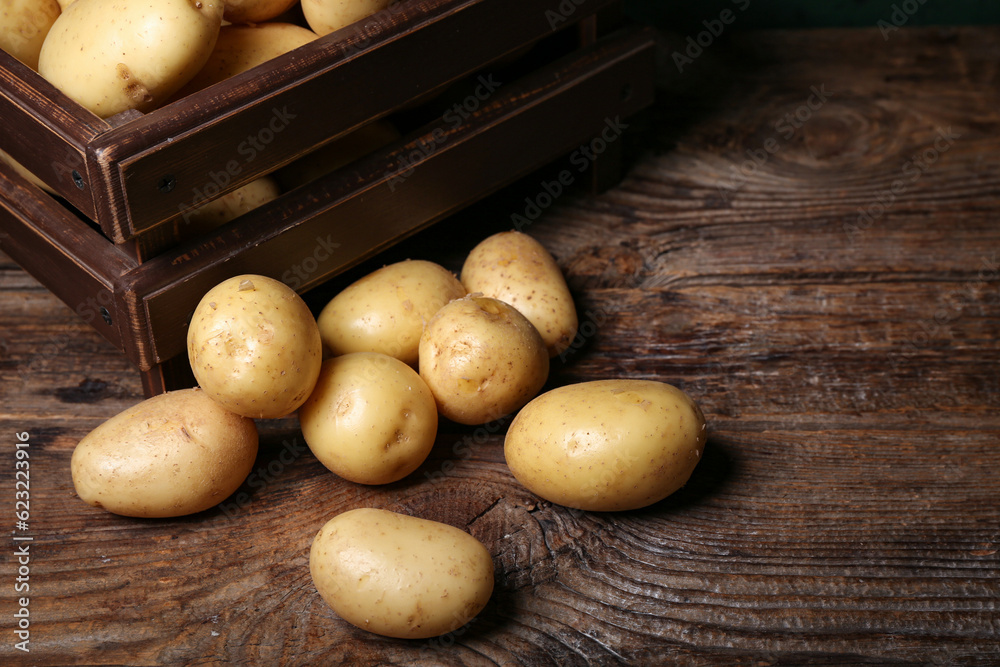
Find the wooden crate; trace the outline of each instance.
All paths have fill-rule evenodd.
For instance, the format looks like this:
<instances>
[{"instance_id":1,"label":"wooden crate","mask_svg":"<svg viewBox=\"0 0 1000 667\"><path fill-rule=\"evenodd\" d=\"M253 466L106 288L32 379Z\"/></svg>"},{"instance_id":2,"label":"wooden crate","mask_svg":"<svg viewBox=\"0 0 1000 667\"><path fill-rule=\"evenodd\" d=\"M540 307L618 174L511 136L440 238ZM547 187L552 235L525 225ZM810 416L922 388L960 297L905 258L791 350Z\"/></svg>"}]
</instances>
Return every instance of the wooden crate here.
<instances>
[{"instance_id":1,"label":"wooden crate","mask_svg":"<svg viewBox=\"0 0 1000 667\"><path fill-rule=\"evenodd\" d=\"M618 26L619 3L606 0L406 0L362 22L326 36L259 67L146 114L130 112L104 120L77 105L27 67L0 51L0 116L5 124L0 146L58 193L51 197L0 163L0 239L2 249L123 351L140 372L148 396L188 382L184 340L188 318L203 293L224 278L241 273L260 273L283 280L301 293L555 159L601 132L612 119L627 117L653 103L653 38L648 31ZM452 102L448 91L468 91L453 106L414 125L401 139L198 238L181 238L172 221L190 209L270 172L374 120L407 110L415 119ZM542 55L510 59L527 48Z\"/></svg>"}]
</instances>

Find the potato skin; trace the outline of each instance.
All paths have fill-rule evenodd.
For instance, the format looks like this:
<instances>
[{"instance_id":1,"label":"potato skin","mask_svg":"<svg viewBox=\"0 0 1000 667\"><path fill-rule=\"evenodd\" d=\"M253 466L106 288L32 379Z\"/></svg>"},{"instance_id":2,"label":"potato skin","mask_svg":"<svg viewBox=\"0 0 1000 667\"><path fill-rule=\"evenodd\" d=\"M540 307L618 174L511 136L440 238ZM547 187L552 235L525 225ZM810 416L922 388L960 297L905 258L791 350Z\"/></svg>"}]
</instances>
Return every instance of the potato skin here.
<instances>
[{"instance_id":1,"label":"potato skin","mask_svg":"<svg viewBox=\"0 0 1000 667\"><path fill-rule=\"evenodd\" d=\"M1 0L0 5L0 48L16 58L31 68L37 70L39 55L47 33L61 13L61 7L57 0Z\"/></svg>"},{"instance_id":2,"label":"potato skin","mask_svg":"<svg viewBox=\"0 0 1000 667\"><path fill-rule=\"evenodd\" d=\"M450 420L467 425L482 424L502 417L520 408L539 392L548 378L549 358L544 342L535 327L511 305L489 297L471 295L454 301L441 308L424 329L419 346L419 373L433 392L440 413Z\"/></svg>"},{"instance_id":3,"label":"potato skin","mask_svg":"<svg viewBox=\"0 0 1000 667\"><path fill-rule=\"evenodd\" d=\"M254 422L224 409L197 387L164 393L137 404L101 424L78 443L71 458L71 474L77 494L84 502L116 514L134 517L175 517L196 513L213 507L238 489L252 469L258 449L258 432Z\"/></svg>"},{"instance_id":4,"label":"potato skin","mask_svg":"<svg viewBox=\"0 0 1000 667\"><path fill-rule=\"evenodd\" d=\"M567 350L578 328L578 317L573 299L559 266L544 246L531 236L517 231L507 231L495 234L483 240L470 251L461 270L460 279L469 294L478 292L511 304L529 319L541 334L552 358Z\"/></svg>"},{"instance_id":5,"label":"potato skin","mask_svg":"<svg viewBox=\"0 0 1000 667\"><path fill-rule=\"evenodd\" d=\"M233 277L220 283L204 295L193 313L187 336L188 357L196 380L208 394L226 408L244 416L261 419L282 417L293 413L308 397L318 378L322 362L322 345L317 324L309 308L294 290L279 281L260 275L246 274Z\"/></svg>"},{"instance_id":6,"label":"potato skin","mask_svg":"<svg viewBox=\"0 0 1000 667\"><path fill-rule=\"evenodd\" d=\"M277 17L295 5L298 0L226 0L223 19L233 24L249 24L266 22Z\"/></svg>"},{"instance_id":7,"label":"potato skin","mask_svg":"<svg viewBox=\"0 0 1000 667\"><path fill-rule=\"evenodd\" d=\"M390 6L394 0L302 0L301 5L304 16L310 28L319 35L325 35L357 22L369 16Z\"/></svg>"},{"instance_id":8,"label":"potato skin","mask_svg":"<svg viewBox=\"0 0 1000 667\"><path fill-rule=\"evenodd\" d=\"M187 237L208 232L256 208L277 198L281 193L279 186L273 178L265 175L257 178L178 217L179 231Z\"/></svg>"},{"instance_id":9,"label":"potato skin","mask_svg":"<svg viewBox=\"0 0 1000 667\"><path fill-rule=\"evenodd\" d=\"M387 484L406 477L420 466L434 447L439 416L432 393L414 369L399 360L381 353L359 352L326 359L314 390L297 413L302 431L310 451L332 472L353 482L364 484Z\"/></svg>"},{"instance_id":10,"label":"potato skin","mask_svg":"<svg viewBox=\"0 0 1000 667\"><path fill-rule=\"evenodd\" d=\"M209 86L223 81L315 40L318 36L311 31L298 25L282 22L270 22L254 25L225 25L221 27L214 47L204 66L172 98L179 99ZM231 4L226 3L227 11Z\"/></svg>"},{"instance_id":11,"label":"potato skin","mask_svg":"<svg viewBox=\"0 0 1000 667\"><path fill-rule=\"evenodd\" d=\"M324 345L334 355L363 351L379 352L395 357L412 366L417 366L420 340L426 323L446 304L465 295L465 291L457 277L442 266L426 260L404 260L381 268L361 278L344 289L325 306L317 319Z\"/></svg>"},{"instance_id":12,"label":"potato skin","mask_svg":"<svg viewBox=\"0 0 1000 667\"><path fill-rule=\"evenodd\" d=\"M614 379L585 382L559 387L537 397L522 409L512 421L505 438L505 455L509 468L517 480L536 495L566 507L591 511L618 511L642 508L665 498L686 483L700 459L706 440L706 421L698 405L683 391L666 383L646 380Z\"/></svg>"},{"instance_id":13,"label":"potato skin","mask_svg":"<svg viewBox=\"0 0 1000 667\"><path fill-rule=\"evenodd\" d=\"M475 537L455 527L442 523L373 508L360 508L340 514L326 523L315 537L310 550L310 569L313 581L321 596L342 619L358 627L384 636L411 639L435 637L458 629L478 614L488 602L494 587L494 566L489 552Z\"/></svg>"},{"instance_id":14,"label":"potato skin","mask_svg":"<svg viewBox=\"0 0 1000 667\"><path fill-rule=\"evenodd\" d=\"M221 0L76 0L63 11L48 33L39 55L38 73L76 102L104 119L132 108L147 113L163 104L205 64L213 48L221 26L223 5Z\"/></svg>"}]
</instances>

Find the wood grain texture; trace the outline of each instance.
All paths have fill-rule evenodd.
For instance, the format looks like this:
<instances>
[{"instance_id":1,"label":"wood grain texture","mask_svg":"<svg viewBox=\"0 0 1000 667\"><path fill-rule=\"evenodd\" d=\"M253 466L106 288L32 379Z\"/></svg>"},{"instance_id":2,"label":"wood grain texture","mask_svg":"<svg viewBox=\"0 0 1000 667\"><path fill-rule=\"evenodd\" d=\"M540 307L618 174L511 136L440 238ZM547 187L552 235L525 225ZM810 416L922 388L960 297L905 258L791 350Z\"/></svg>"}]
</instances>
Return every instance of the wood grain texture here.
<instances>
[{"instance_id":1,"label":"wood grain texture","mask_svg":"<svg viewBox=\"0 0 1000 667\"><path fill-rule=\"evenodd\" d=\"M253 72L246 72L160 109L101 137L94 149L108 187L106 208L100 217L106 234L117 242L137 236L206 200L268 173L317 146L397 110L482 69L510 53L552 34L555 28L546 17L558 7L557 0L519 0L523 5L475 0L422 0L393 4L392 9L315 40ZM609 4L611 0L593 0L573 12L567 26ZM158 186L166 177L179 185L165 190ZM482 24L494 27L489 31L477 30Z\"/></svg>"},{"instance_id":2,"label":"wood grain texture","mask_svg":"<svg viewBox=\"0 0 1000 667\"><path fill-rule=\"evenodd\" d=\"M188 321L202 295L224 279L247 271L272 276L301 293L390 246L547 163L606 126L606 117L630 117L653 102L653 37L641 29L589 47L494 92L491 98L462 122L446 113L398 141L304 188L296 189L211 233L163 252L124 278L120 284L126 300L132 302L138 336L157 364L186 354L185 334ZM564 116L586 103L590 108L568 120ZM626 101L620 99L619 92L625 84L634 91ZM453 103L460 104L469 98L458 95ZM518 140L529 142L530 151L519 145ZM474 161L483 162L475 170L468 167Z\"/></svg>"},{"instance_id":3,"label":"wood grain texture","mask_svg":"<svg viewBox=\"0 0 1000 667\"><path fill-rule=\"evenodd\" d=\"M98 333L121 348L125 348L121 333L125 318L116 310L112 294L117 277L135 268L137 264L118 247L112 245L93 228L62 203L46 194L14 173L7 164L0 164L0 229L0 248L31 275L38 277L43 284L93 326Z\"/></svg>"},{"instance_id":4,"label":"wood grain texture","mask_svg":"<svg viewBox=\"0 0 1000 667\"><path fill-rule=\"evenodd\" d=\"M605 193L590 194L581 186L558 197L525 229L554 252L579 304L581 335L552 371L549 385L616 376L657 378L683 387L703 406L711 431L704 458L683 490L646 510L614 514L574 512L541 501L516 484L503 463L503 423L474 428L443 424L432 456L412 477L387 487L363 487L334 478L309 454L293 419L262 423L262 448L253 474L232 498L202 515L167 522L124 519L84 506L74 495L68 469L72 448L85 433L141 397L140 381L118 352L10 261L0 263L1 485L13 524L13 433L31 433L31 654L14 651L13 543L4 546L0 661L24 665L333 664L462 665L993 665L1000 659L1000 301L1000 87L1000 29L899 30L886 42L878 30L753 33L717 43L681 75L670 56L685 36L664 36L660 98L638 140L628 138L625 181ZM326 518L359 505L383 507L457 525L484 541L496 564L496 593L479 618L449 637L417 642L377 638L345 624L320 600L308 576L307 549ZM433 259L457 271L466 252L490 232L506 228L570 161L517 183L307 295L314 306L368 269L407 256ZM788 138L775 126L822 85L830 94ZM946 130L956 138L912 178L906 167ZM737 181L741 168L774 137L779 147ZM873 217L858 228L859 208Z\"/></svg>"},{"instance_id":5,"label":"wood grain texture","mask_svg":"<svg viewBox=\"0 0 1000 667\"><path fill-rule=\"evenodd\" d=\"M110 128L109 124L78 105L33 70L3 51L0 55L0 116L3 120L4 130L0 138L0 147L30 171L64 197L75 207L92 217L95 213L95 203L89 187L91 179L87 170L85 155L88 142Z\"/></svg>"}]
</instances>

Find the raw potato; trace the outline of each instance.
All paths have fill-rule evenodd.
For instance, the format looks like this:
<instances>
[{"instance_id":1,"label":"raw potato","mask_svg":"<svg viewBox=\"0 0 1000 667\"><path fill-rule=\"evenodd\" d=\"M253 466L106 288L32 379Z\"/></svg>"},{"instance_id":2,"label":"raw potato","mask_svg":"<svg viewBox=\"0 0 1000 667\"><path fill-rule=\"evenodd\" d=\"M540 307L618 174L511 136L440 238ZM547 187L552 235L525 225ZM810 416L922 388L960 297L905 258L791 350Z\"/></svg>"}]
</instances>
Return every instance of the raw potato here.
<instances>
[{"instance_id":1,"label":"raw potato","mask_svg":"<svg viewBox=\"0 0 1000 667\"><path fill-rule=\"evenodd\" d=\"M234 24L261 23L277 17L295 5L298 0L225 0L224 20Z\"/></svg>"},{"instance_id":2,"label":"raw potato","mask_svg":"<svg viewBox=\"0 0 1000 667\"><path fill-rule=\"evenodd\" d=\"M545 341L550 357L555 357L567 349L571 343L578 327L578 318L573 300L563 275L553 257L537 240L521 232L507 231L489 237L477 245L468 255L462 269L460 278L469 293L479 292L510 304L526 316L539 331Z\"/></svg>"},{"instance_id":3,"label":"raw potato","mask_svg":"<svg viewBox=\"0 0 1000 667\"><path fill-rule=\"evenodd\" d=\"M76 0L62 12L47 35L39 56L38 73L76 102L104 119L130 109L147 112L163 104L201 69L210 56L221 28L223 0Z\"/></svg>"},{"instance_id":4,"label":"raw potato","mask_svg":"<svg viewBox=\"0 0 1000 667\"><path fill-rule=\"evenodd\" d=\"M559 387L539 396L519 411L509 427L505 441L505 455L509 468L520 483L540 497L563 506L587 511L616 511L642 508L665 498L685 484L701 457L706 441L706 421L698 405L681 390L666 383L644 380L619 379L585 382Z\"/></svg>"},{"instance_id":5,"label":"raw potato","mask_svg":"<svg viewBox=\"0 0 1000 667\"><path fill-rule=\"evenodd\" d=\"M319 35L325 35L357 22L390 6L394 0L302 0L301 5L304 16L311 29Z\"/></svg>"},{"instance_id":6,"label":"raw potato","mask_svg":"<svg viewBox=\"0 0 1000 667\"><path fill-rule=\"evenodd\" d=\"M408 639L424 639L449 633L463 626L483 609L491 597L494 584L494 567L489 551L475 537L451 525L377 509L361 508L342 513L326 523L313 540L310 555L310 570L316 590L342 619L360 628L385 636Z\"/></svg>"},{"instance_id":7,"label":"raw potato","mask_svg":"<svg viewBox=\"0 0 1000 667\"><path fill-rule=\"evenodd\" d=\"M471 295L451 302L440 309L424 330L419 347L419 372L433 392L441 414L452 421L466 425L481 424L497 419L520 408L535 396L548 379L549 357L540 334L524 316L510 305L493 298Z\"/></svg>"},{"instance_id":8,"label":"raw potato","mask_svg":"<svg viewBox=\"0 0 1000 667\"><path fill-rule=\"evenodd\" d=\"M395 357L412 366L417 366L420 340L426 324L442 307L451 301L465 296L465 291L458 279L445 268L435 263L423 260L405 260L381 268L354 282L334 297L324 308L317 319L324 344L334 355L360 351L380 352Z\"/></svg>"},{"instance_id":9,"label":"raw potato","mask_svg":"<svg viewBox=\"0 0 1000 667\"><path fill-rule=\"evenodd\" d=\"M298 413L303 435L310 450L329 470L350 481L363 484L387 484L406 477L423 463L434 445L438 422L437 408L432 393L414 369L397 359L380 353L358 352L335 357L325 361L315 388Z\"/></svg>"},{"instance_id":10,"label":"raw potato","mask_svg":"<svg viewBox=\"0 0 1000 667\"><path fill-rule=\"evenodd\" d=\"M174 95L174 99L179 99L214 84L228 79L315 40L318 36L310 30L294 24L282 22L270 22L253 25L225 25L220 29L217 41L205 65Z\"/></svg>"},{"instance_id":11,"label":"raw potato","mask_svg":"<svg viewBox=\"0 0 1000 667\"><path fill-rule=\"evenodd\" d=\"M0 0L0 48L16 58L34 70L38 69L39 54L46 36L61 12L60 4L55 0Z\"/></svg>"},{"instance_id":12,"label":"raw potato","mask_svg":"<svg viewBox=\"0 0 1000 667\"><path fill-rule=\"evenodd\" d=\"M252 418L278 418L294 412L308 397L318 378L322 362L322 345L315 319L305 302L288 286L271 278L258 275L239 275L224 281L205 294L194 311L187 335L188 355L196 380L210 396L231 411Z\"/></svg>"},{"instance_id":13,"label":"raw potato","mask_svg":"<svg viewBox=\"0 0 1000 667\"><path fill-rule=\"evenodd\" d=\"M181 216L179 222L181 226L180 232L185 236L207 232L277 198L281 193L277 182L269 176L262 176Z\"/></svg>"},{"instance_id":14,"label":"raw potato","mask_svg":"<svg viewBox=\"0 0 1000 667\"><path fill-rule=\"evenodd\" d=\"M254 422L224 409L198 388L163 393L139 403L101 424L78 443L71 458L71 474L77 494L84 502L120 515L136 517L176 517L203 511L216 505L238 489L252 469L258 449L258 432Z\"/></svg>"}]
</instances>

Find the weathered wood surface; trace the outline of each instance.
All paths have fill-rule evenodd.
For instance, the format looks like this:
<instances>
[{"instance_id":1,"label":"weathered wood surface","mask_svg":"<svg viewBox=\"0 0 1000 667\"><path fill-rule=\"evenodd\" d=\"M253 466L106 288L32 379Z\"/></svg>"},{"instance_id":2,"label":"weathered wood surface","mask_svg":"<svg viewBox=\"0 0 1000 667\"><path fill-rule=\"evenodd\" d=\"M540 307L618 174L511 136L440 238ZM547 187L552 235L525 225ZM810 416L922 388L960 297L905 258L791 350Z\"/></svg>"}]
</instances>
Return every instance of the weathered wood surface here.
<instances>
[{"instance_id":1,"label":"weathered wood surface","mask_svg":"<svg viewBox=\"0 0 1000 667\"><path fill-rule=\"evenodd\" d=\"M17 603L15 542L3 547L0 662L25 665L334 664L510 665L655 664L732 665L801 664L991 665L1000 660L1000 239L1000 29L922 30L882 34L877 30L753 34L714 44L681 74L670 56L683 34L663 48L663 90L646 138L625 150L629 171L621 185L601 195L565 192L526 229L553 250L570 281L583 319L578 345L553 369L551 385L614 376L658 378L682 386L702 404L711 426L706 456L683 491L647 510L617 514L576 513L540 501L518 486L503 464L502 429L443 427L432 458L408 480L378 489L349 484L326 472L308 453L292 419L262 424L263 445L253 478L219 509L181 520L137 522L91 509L74 497L68 468L72 447L87 431L140 398L139 379L113 348L10 261L0 263L1 497L12 534L30 535L30 655L14 650ZM343 623L320 600L308 576L307 546L323 521L337 512L362 505L393 509L458 525L484 541L497 563L496 593L485 611L464 630L439 640L413 642L372 637ZM456 270L468 248L538 197L556 169L527 180L396 248L378 261L410 256L437 260ZM30 433L31 513L28 531L14 530L15 437ZM803 118L789 135L781 120Z\"/></svg>"}]
</instances>

